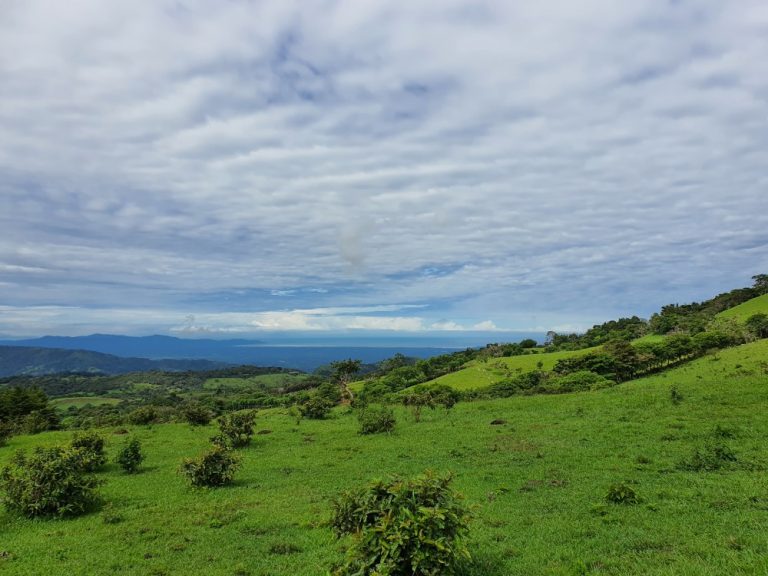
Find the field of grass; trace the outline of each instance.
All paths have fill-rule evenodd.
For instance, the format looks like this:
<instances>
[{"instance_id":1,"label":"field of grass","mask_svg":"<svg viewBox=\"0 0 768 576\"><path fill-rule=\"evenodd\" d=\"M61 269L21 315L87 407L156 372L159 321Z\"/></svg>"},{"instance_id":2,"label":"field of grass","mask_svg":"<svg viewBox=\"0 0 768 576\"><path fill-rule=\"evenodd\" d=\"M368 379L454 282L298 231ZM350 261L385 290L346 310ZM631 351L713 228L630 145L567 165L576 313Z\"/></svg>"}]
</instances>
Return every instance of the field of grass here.
<instances>
[{"instance_id":1,"label":"field of grass","mask_svg":"<svg viewBox=\"0 0 768 576\"><path fill-rule=\"evenodd\" d=\"M221 388L232 390L248 390L277 388L304 381L309 376L305 374L279 373L273 374L266 374L242 378L210 378L204 384L204 389L209 390L214 390Z\"/></svg>"},{"instance_id":2,"label":"field of grass","mask_svg":"<svg viewBox=\"0 0 768 576\"><path fill-rule=\"evenodd\" d=\"M109 404L113 405L121 402L121 399L116 398L97 396L80 396L78 397L64 397L52 399L49 403L54 407L61 410L65 410L72 406L79 408L89 404L95 406Z\"/></svg>"},{"instance_id":3,"label":"field of grass","mask_svg":"<svg viewBox=\"0 0 768 576\"><path fill-rule=\"evenodd\" d=\"M575 351L564 351L532 354L484 360L474 360L461 370L440 377L428 382L427 384L442 384L447 385L457 390L467 390L484 387L521 373L536 370L540 362L544 370L551 370L558 360L584 354L596 350L596 347Z\"/></svg>"},{"instance_id":4,"label":"field of grass","mask_svg":"<svg viewBox=\"0 0 768 576\"><path fill-rule=\"evenodd\" d=\"M724 311L717 315L718 317L725 318L735 318L742 322L747 320L751 316L758 313L768 314L768 294L764 294L764 295L754 298L735 307Z\"/></svg>"},{"instance_id":5,"label":"field of grass","mask_svg":"<svg viewBox=\"0 0 768 576\"><path fill-rule=\"evenodd\" d=\"M332 498L344 490L393 472L411 476L430 468L455 473L455 485L475 511L469 544L476 562L472 576L611 574L682 575L768 574L768 475L764 472L768 461L768 341L761 341L708 356L669 372L597 392L552 396L521 397L456 405L451 413L426 411L418 424L400 407L396 432L388 436L359 436L355 416L340 410L331 420L297 422L278 409L259 414L258 428L273 433L255 436L253 446L241 451L245 463L233 487L211 490L189 489L176 471L182 456L195 454L205 446L214 429L174 425L133 428L149 456L140 475L124 475L112 464L102 473L104 506L89 515L69 520L28 520L0 512L0 572L17 575L66 574L314 576L325 573L342 552L326 524ZM736 453L737 461L717 472L681 471L676 464L712 442L724 442ZM0 452L0 463L8 460L15 449L66 442L70 433L56 432L14 438ZM615 481L630 484L641 499L637 505L606 504L605 495ZM125 439L105 429L112 454ZM678 404L669 399L673 384L683 398Z\"/></svg>"}]
</instances>

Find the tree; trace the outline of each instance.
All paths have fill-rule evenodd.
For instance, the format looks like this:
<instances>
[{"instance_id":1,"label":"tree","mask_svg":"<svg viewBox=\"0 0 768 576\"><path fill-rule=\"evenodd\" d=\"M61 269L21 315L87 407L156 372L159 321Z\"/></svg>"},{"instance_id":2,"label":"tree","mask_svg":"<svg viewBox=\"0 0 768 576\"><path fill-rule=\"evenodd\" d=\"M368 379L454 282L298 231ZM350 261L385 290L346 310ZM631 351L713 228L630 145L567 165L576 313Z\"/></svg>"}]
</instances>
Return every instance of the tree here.
<instances>
[{"instance_id":1,"label":"tree","mask_svg":"<svg viewBox=\"0 0 768 576\"><path fill-rule=\"evenodd\" d=\"M336 382L340 389L342 397L342 401L346 401L351 403L354 397L349 385L353 378L359 371L361 367L361 360L346 359L348 360L336 361L331 363L332 373L332 380Z\"/></svg>"},{"instance_id":2,"label":"tree","mask_svg":"<svg viewBox=\"0 0 768 576\"><path fill-rule=\"evenodd\" d=\"M753 282L754 280L753 288L760 294L768 294L768 274L759 274L752 277Z\"/></svg>"},{"instance_id":3,"label":"tree","mask_svg":"<svg viewBox=\"0 0 768 576\"><path fill-rule=\"evenodd\" d=\"M764 313L756 313L748 318L745 323L748 329L758 338L768 338L768 316Z\"/></svg>"}]
</instances>

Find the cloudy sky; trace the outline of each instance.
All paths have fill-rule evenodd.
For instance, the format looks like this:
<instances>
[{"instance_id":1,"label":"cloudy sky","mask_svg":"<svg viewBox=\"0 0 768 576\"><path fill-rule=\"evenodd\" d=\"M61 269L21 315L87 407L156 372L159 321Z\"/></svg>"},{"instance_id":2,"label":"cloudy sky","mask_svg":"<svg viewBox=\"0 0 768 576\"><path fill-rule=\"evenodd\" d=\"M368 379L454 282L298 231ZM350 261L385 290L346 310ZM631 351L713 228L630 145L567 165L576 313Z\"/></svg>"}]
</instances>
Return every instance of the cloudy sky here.
<instances>
[{"instance_id":1,"label":"cloudy sky","mask_svg":"<svg viewBox=\"0 0 768 576\"><path fill-rule=\"evenodd\" d=\"M768 4L764 0L564 1L351 0L347 1L143 0L3 0L0 4L0 335L14 336L91 333L245 334L268 330L561 330L584 327L621 315L648 315L664 303L690 301L749 284L751 275L768 272Z\"/></svg>"}]
</instances>

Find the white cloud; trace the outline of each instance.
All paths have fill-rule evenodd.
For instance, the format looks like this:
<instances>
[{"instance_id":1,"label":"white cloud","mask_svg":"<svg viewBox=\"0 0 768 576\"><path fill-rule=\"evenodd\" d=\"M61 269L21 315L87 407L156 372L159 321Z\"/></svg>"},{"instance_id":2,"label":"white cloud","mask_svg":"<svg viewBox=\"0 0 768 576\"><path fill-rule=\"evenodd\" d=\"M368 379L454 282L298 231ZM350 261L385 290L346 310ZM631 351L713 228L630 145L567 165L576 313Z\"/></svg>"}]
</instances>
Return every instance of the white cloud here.
<instances>
[{"instance_id":1,"label":"white cloud","mask_svg":"<svg viewBox=\"0 0 768 576\"><path fill-rule=\"evenodd\" d=\"M431 1L239 2L139 0L128 2L27 0L4 2L0 14L0 112L0 301L18 308L68 304L82 310L118 309L127 302L136 308L169 310L173 318L260 309L262 324L315 326L340 313L359 325L430 326L449 316L455 326L587 325L619 314L648 313L666 302L699 299L743 284L768 267L768 180L765 175L768 79L761 66L768 57L768 6L759 0L618 3L601 0L578 2ZM428 310L377 310L315 314L310 309L375 307L384 302L429 303ZM78 325L67 315L49 319L51 332ZM28 329L20 316L9 332Z\"/></svg>"}]
</instances>

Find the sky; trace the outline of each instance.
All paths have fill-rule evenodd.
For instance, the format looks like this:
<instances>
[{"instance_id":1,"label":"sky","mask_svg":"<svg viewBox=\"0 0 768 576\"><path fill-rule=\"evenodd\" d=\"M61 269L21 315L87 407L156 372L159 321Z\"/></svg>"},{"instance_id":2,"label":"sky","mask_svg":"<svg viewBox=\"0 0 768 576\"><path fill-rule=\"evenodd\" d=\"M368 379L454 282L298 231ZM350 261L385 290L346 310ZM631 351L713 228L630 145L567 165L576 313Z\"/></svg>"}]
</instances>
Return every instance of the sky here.
<instances>
[{"instance_id":1,"label":"sky","mask_svg":"<svg viewBox=\"0 0 768 576\"><path fill-rule=\"evenodd\" d=\"M347 1L143 0L3 0L0 4L0 336L13 337L107 333L236 336L275 332L418 334L424 332L486 331L513 338L515 331L580 330L612 318L636 314L647 317L665 303L699 300L751 283L751 275L768 272L768 4L764 0L562 1L351 0Z\"/></svg>"}]
</instances>

